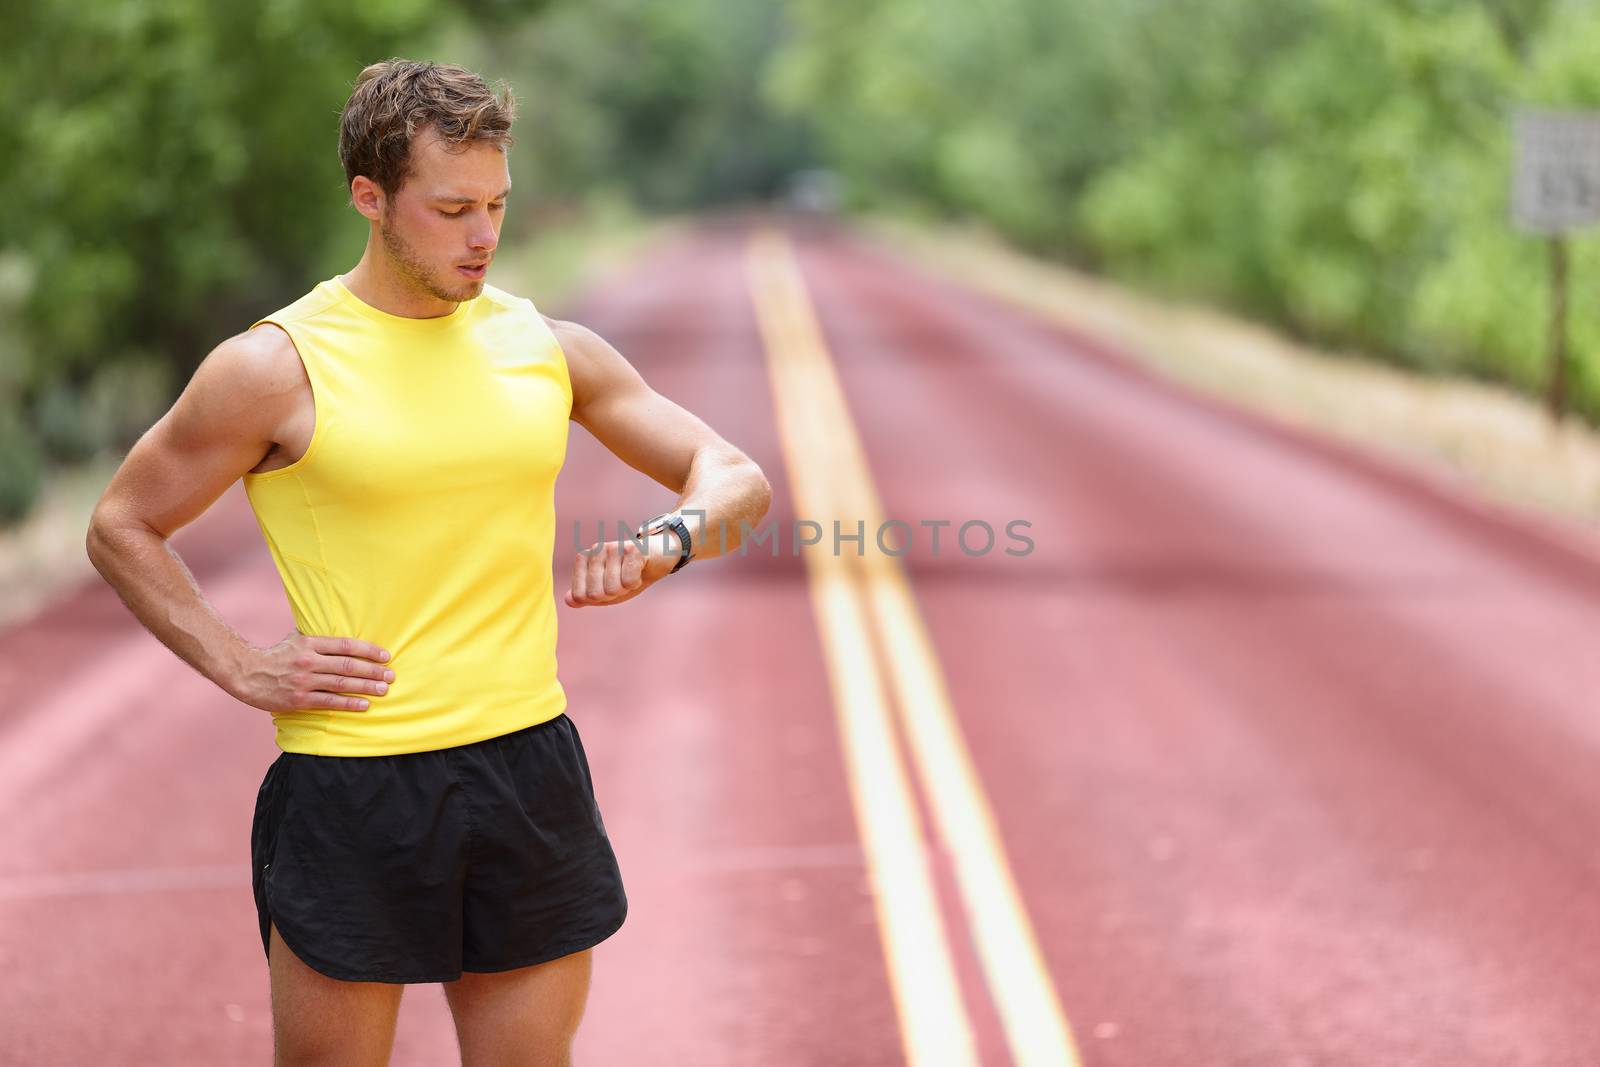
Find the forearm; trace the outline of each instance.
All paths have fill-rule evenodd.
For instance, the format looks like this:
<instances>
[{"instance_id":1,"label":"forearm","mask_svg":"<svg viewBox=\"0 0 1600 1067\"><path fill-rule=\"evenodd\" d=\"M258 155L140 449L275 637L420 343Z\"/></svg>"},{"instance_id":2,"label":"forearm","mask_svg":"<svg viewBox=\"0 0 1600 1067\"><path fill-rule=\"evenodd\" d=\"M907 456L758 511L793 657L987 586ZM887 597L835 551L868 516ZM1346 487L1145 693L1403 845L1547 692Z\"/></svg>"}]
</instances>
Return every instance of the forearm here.
<instances>
[{"instance_id":1,"label":"forearm","mask_svg":"<svg viewBox=\"0 0 1600 1067\"><path fill-rule=\"evenodd\" d=\"M252 646L218 616L204 597L192 574L163 537L146 527L121 525L98 519L90 524L85 546L91 562L136 617L162 643L204 676L231 694L243 655Z\"/></svg>"},{"instance_id":2,"label":"forearm","mask_svg":"<svg viewBox=\"0 0 1600 1067\"><path fill-rule=\"evenodd\" d=\"M736 551L748 534L754 531L769 508L772 494L770 484L758 466L741 452L705 451L697 455L675 510L683 513L693 540L692 556L697 561Z\"/></svg>"}]
</instances>

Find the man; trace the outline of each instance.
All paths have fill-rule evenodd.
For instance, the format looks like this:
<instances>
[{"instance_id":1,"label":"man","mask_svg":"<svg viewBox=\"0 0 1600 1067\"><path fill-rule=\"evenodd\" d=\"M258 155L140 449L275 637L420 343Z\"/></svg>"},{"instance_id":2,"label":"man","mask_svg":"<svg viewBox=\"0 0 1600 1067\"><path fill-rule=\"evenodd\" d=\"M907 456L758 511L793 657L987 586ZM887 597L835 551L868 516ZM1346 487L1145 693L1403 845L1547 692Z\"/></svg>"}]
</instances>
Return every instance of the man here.
<instances>
[{"instance_id":1,"label":"man","mask_svg":"<svg viewBox=\"0 0 1600 1067\"><path fill-rule=\"evenodd\" d=\"M391 59L363 70L342 113L339 147L354 207L370 224L360 262L210 351L171 409L135 444L95 510L86 545L96 567L155 637L237 699L272 714L281 753L261 783L252 832L256 899L270 974L277 1063L386 1064L405 983L443 982L466 1065L566 1064L588 993L592 947L622 925L627 901L555 666L553 483L564 458L569 419L580 423L622 460L680 494L676 507L633 533L574 554L568 606L619 605L687 564L730 551L767 511L772 491L758 466L693 415L654 391L613 347L583 326L542 317L530 302L486 284L511 186L507 156L515 102L460 67ZM296 630L269 648L251 646L213 612L167 540L241 476L296 618Z\"/></svg>"}]
</instances>

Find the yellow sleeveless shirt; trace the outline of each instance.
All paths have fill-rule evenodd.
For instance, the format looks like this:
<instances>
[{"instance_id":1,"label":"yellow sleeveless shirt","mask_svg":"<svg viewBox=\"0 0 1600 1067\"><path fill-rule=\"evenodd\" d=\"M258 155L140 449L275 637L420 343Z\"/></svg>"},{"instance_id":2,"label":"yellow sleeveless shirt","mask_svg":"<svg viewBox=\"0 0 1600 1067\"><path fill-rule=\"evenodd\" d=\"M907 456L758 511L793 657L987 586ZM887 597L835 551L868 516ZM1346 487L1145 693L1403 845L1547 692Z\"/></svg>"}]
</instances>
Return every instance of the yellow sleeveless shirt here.
<instances>
[{"instance_id":1,"label":"yellow sleeveless shirt","mask_svg":"<svg viewBox=\"0 0 1600 1067\"><path fill-rule=\"evenodd\" d=\"M389 650L396 679L386 694L364 694L367 710L299 710L273 714L280 750L318 755L384 755L438 749L486 739L555 718L567 705L556 662L557 621L552 577L555 479L565 460L572 396L565 355L533 303L490 286L443 317L420 319L394 315L363 303L335 276L283 309L252 324L274 323L289 334L307 371L315 404L315 427L304 457L286 467L242 478L301 634L357 637Z\"/></svg>"}]
</instances>

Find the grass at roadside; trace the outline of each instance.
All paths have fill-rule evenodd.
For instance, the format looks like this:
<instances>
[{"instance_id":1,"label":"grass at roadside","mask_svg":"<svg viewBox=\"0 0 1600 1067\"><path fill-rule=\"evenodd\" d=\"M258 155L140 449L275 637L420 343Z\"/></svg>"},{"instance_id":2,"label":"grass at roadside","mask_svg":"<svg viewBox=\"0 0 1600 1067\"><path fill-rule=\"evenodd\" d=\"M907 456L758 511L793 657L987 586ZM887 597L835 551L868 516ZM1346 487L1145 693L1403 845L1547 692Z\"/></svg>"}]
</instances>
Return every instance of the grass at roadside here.
<instances>
[{"instance_id":1,"label":"grass at roadside","mask_svg":"<svg viewBox=\"0 0 1600 1067\"><path fill-rule=\"evenodd\" d=\"M1040 261L1011 249L982 228L928 224L886 216L858 220L865 234L954 279L1108 341L1133 358L1189 386L1285 420L1320 429L1448 479L1462 481L1505 503L1588 520L1600 519L1600 432L1572 417L1555 424L1536 400L1497 386L1466 380L1425 377L1352 353L1319 351L1286 339L1269 330L1202 307L1166 304L1060 265Z\"/></svg>"}]
</instances>

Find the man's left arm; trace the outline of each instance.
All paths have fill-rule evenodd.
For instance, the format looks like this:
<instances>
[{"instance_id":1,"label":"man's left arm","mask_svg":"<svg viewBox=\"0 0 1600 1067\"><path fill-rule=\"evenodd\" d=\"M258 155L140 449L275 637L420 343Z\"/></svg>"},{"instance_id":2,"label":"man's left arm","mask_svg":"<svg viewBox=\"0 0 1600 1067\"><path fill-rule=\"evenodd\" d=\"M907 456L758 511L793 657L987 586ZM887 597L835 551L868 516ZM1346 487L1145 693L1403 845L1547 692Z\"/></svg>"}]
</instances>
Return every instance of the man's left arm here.
<instances>
[{"instance_id":1,"label":"man's left arm","mask_svg":"<svg viewBox=\"0 0 1600 1067\"><path fill-rule=\"evenodd\" d=\"M546 318L564 351L573 395L571 417L624 462L680 495L671 512L682 513L692 538L691 560L699 561L735 550L765 515L771 503L772 488L758 465L694 414L655 391L613 346L581 324ZM673 570L678 563L677 538L655 534L641 545L627 538L577 553L567 603L572 606L615 604L631 598Z\"/></svg>"}]
</instances>

